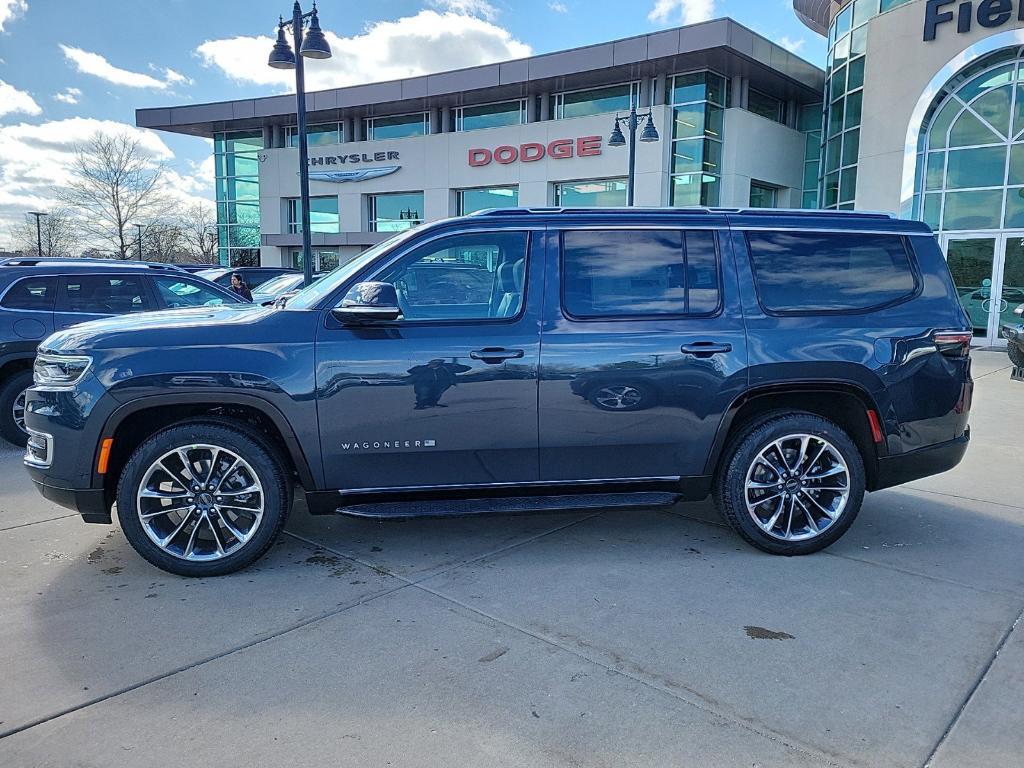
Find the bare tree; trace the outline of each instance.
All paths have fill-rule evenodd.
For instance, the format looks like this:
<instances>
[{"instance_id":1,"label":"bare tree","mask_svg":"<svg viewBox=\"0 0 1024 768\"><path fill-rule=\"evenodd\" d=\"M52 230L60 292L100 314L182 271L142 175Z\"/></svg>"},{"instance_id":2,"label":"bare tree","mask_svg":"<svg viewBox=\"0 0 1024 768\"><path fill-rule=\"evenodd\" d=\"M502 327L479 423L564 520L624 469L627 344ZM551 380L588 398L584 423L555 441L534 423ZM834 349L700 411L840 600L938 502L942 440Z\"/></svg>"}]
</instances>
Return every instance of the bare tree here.
<instances>
[{"instance_id":1,"label":"bare tree","mask_svg":"<svg viewBox=\"0 0 1024 768\"><path fill-rule=\"evenodd\" d=\"M183 226L175 217L150 223L142 230L142 250L144 258L149 261L172 263L182 262L187 253Z\"/></svg>"},{"instance_id":2,"label":"bare tree","mask_svg":"<svg viewBox=\"0 0 1024 768\"><path fill-rule=\"evenodd\" d=\"M43 256L64 257L71 256L78 248L80 242L77 231L78 223L71 210L65 207L58 207L50 210L46 216L41 217L39 233ZM27 254L36 255L38 248L36 219L26 214L25 221L12 225L9 234L15 249Z\"/></svg>"},{"instance_id":3,"label":"bare tree","mask_svg":"<svg viewBox=\"0 0 1024 768\"><path fill-rule=\"evenodd\" d=\"M187 258L182 260L187 262L212 264L217 261L217 237L215 212L213 206L207 203L197 202L186 209L178 217L182 232L184 251Z\"/></svg>"},{"instance_id":4,"label":"bare tree","mask_svg":"<svg viewBox=\"0 0 1024 768\"><path fill-rule=\"evenodd\" d=\"M137 221L157 219L164 215L169 204L161 188L165 167L144 150L139 140L126 133L112 135L99 132L77 149L71 169L72 181L61 193L61 200L81 213L81 229L91 242L109 245L116 258L131 259L133 245L136 241L132 227Z\"/></svg>"}]
</instances>

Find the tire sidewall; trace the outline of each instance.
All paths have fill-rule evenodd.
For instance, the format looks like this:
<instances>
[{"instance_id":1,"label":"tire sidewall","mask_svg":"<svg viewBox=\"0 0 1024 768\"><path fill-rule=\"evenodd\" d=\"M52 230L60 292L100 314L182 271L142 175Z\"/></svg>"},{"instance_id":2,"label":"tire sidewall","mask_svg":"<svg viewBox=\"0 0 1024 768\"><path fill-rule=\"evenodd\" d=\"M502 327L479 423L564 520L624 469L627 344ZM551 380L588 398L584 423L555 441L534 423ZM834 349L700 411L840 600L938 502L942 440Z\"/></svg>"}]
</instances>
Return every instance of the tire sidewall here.
<instances>
[{"instance_id":1,"label":"tire sidewall","mask_svg":"<svg viewBox=\"0 0 1024 768\"><path fill-rule=\"evenodd\" d=\"M285 522L290 504L291 495L286 473L272 448L256 435L237 427L211 422L195 422L174 426L161 431L147 439L135 450L122 471L117 490L117 513L122 530L132 547L150 563L163 570L182 576L211 576L227 574L246 567L262 556L273 543ZM261 482L264 492L264 513L256 533L240 550L217 560L202 562L187 561L165 552L149 538L138 515L136 496L145 473L154 462L168 451L194 443L207 443L230 449L249 463Z\"/></svg>"},{"instance_id":2,"label":"tire sidewall","mask_svg":"<svg viewBox=\"0 0 1024 768\"><path fill-rule=\"evenodd\" d=\"M15 401L20 394L33 385L33 375L31 369L15 372L0 388L0 435L9 442L22 448L27 444L28 434L19 428L14 420L12 410Z\"/></svg>"},{"instance_id":3,"label":"tire sidewall","mask_svg":"<svg viewBox=\"0 0 1024 768\"><path fill-rule=\"evenodd\" d=\"M778 417L761 423L751 428L736 441L718 485L716 496L729 523L745 539L759 549L775 554L788 555L809 554L828 547L840 538L851 526L860 510L865 492L866 479L863 458L855 443L840 427L823 417L801 413ZM825 439L839 451L847 465L850 481L850 493L842 516L825 533L808 540L789 542L769 536L756 525L746 508L746 476L751 464L760 451L774 440L797 433L811 434Z\"/></svg>"}]
</instances>

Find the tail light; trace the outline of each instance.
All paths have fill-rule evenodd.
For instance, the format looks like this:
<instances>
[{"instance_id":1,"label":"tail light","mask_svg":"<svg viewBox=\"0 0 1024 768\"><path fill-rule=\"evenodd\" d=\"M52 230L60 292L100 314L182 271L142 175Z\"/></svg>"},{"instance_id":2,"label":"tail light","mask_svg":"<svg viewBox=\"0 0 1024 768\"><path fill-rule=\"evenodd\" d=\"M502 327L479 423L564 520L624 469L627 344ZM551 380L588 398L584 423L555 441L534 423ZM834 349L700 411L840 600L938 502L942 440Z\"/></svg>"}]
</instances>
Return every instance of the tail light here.
<instances>
[{"instance_id":1,"label":"tail light","mask_svg":"<svg viewBox=\"0 0 1024 768\"><path fill-rule=\"evenodd\" d=\"M938 351L945 356L950 357L964 357L969 356L970 350L970 345L973 339L973 333L970 331L936 331L933 335L933 341Z\"/></svg>"}]
</instances>

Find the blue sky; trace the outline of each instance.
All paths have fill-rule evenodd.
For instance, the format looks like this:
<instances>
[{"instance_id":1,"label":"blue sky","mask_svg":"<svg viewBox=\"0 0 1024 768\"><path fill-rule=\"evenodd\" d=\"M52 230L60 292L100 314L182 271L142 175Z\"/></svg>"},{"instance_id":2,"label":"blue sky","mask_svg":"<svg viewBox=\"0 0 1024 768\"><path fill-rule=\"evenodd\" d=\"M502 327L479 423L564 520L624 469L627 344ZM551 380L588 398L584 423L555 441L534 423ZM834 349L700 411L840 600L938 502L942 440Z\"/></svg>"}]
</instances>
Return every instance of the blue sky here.
<instances>
[{"instance_id":1,"label":"blue sky","mask_svg":"<svg viewBox=\"0 0 1024 768\"><path fill-rule=\"evenodd\" d=\"M287 0L0 0L0 234L27 209L52 204L53 186L59 184L75 144L94 130L132 130L136 108L249 97L289 91L285 74L265 67L274 21L291 7ZM381 0L359 3L322 0L319 4L321 21L337 54L330 62L313 62L307 70L315 88L386 79L579 46L727 15L820 65L825 55L824 41L797 21L790 0ZM171 182L183 196L212 197L210 146L204 140L167 134L149 134L142 143L172 169Z\"/></svg>"}]
</instances>

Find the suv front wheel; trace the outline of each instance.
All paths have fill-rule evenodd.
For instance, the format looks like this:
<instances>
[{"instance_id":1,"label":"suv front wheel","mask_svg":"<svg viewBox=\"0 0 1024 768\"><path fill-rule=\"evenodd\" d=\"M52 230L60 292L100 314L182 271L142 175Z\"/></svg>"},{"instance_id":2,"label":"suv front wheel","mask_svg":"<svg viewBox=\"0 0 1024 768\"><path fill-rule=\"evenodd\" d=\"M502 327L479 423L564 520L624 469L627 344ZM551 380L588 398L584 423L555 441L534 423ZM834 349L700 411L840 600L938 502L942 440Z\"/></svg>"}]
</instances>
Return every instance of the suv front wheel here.
<instances>
[{"instance_id":1,"label":"suv front wheel","mask_svg":"<svg viewBox=\"0 0 1024 768\"><path fill-rule=\"evenodd\" d=\"M853 522L860 509L865 489L864 461L852 439L833 422L810 413L796 413L767 419L748 428L732 446L715 486L715 502L730 524L745 540L763 551L781 555L803 555L818 551L837 541Z\"/></svg>"},{"instance_id":2,"label":"suv front wheel","mask_svg":"<svg viewBox=\"0 0 1024 768\"><path fill-rule=\"evenodd\" d=\"M234 572L251 564L267 551L283 526L292 500L289 479L274 449L258 434L234 425L207 421L192 421L173 426L148 438L133 453L121 475L117 495L118 518L126 538L136 551L156 567L181 576L213 576Z\"/></svg>"},{"instance_id":3,"label":"suv front wheel","mask_svg":"<svg viewBox=\"0 0 1024 768\"><path fill-rule=\"evenodd\" d=\"M5 381L0 389L0 433L6 440L15 445L23 447L27 444L28 435L25 426L26 391L33 385L33 373L30 369L17 372Z\"/></svg>"}]
</instances>

